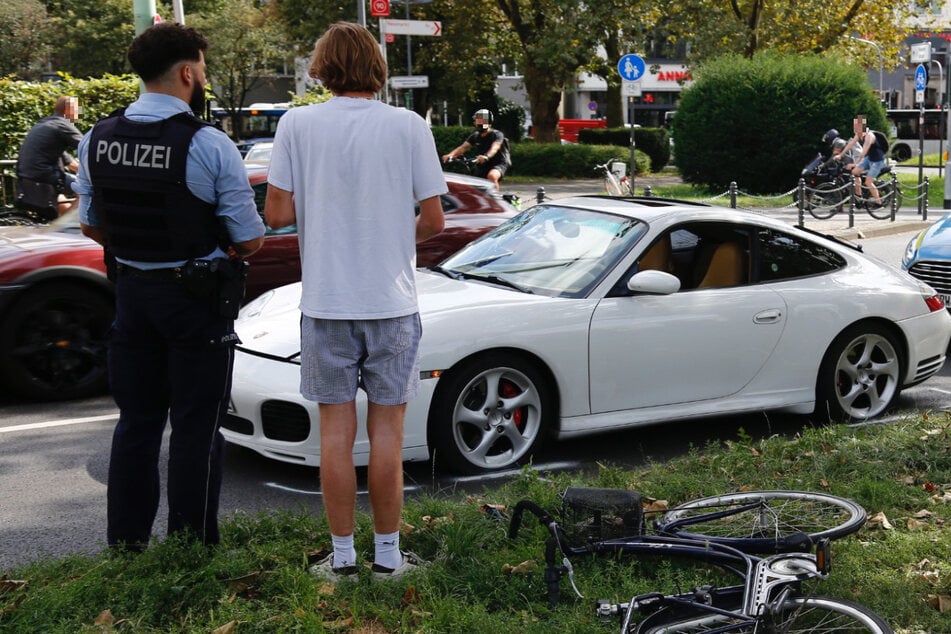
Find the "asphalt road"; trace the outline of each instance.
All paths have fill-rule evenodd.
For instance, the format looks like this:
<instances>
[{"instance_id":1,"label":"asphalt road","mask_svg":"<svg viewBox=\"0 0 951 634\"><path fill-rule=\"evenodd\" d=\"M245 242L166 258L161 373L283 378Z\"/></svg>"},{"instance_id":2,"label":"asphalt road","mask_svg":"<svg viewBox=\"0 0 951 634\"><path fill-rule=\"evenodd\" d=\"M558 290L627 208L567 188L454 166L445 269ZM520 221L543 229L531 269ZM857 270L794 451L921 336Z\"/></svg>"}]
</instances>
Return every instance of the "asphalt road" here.
<instances>
[{"instance_id":1,"label":"asphalt road","mask_svg":"<svg viewBox=\"0 0 951 634\"><path fill-rule=\"evenodd\" d=\"M111 432L116 419L116 408L109 397L50 404L19 403L0 394L0 576L12 567L48 554L58 557L74 553L92 554L104 548L106 479ZM713 418L654 427L646 434L644 428L551 444L536 456L535 467L541 470L596 470L598 462L633 467L648 460L663 460L712 439L736 437L740 429L754 437L794 434L806 424L804 417L752 415L743 417ZM273 509L320 511L318 470L271 461L245 449L229 446L221 505L221 516ZM427 463L406 464L407 494L482 491L518 472L468 478L455 478L434 474ZM946 366L939 376L902 394L901 407L916 411L946 410L951 402L951 366ZM910 236L906 233L863 240L867 251L889 262L897 262ZM164 534L166 508L160 510L154 533ZM365 490L359 498L365 502Z\"/></svg>"}]
</instances>

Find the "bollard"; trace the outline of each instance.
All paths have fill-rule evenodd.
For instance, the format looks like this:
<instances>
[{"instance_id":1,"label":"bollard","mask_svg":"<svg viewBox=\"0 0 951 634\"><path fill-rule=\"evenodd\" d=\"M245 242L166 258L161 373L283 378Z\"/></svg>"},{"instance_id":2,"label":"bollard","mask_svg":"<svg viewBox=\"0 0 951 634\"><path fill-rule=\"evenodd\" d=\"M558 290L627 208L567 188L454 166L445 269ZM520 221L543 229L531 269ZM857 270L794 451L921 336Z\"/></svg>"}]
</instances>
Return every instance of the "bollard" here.
<instances>
[{"instance_id":1,"label":"bollard","mask_svg":"<svg viewBox=\"0 0 951 634\"><path fill-rule=\"evenodd\" d=\"M653 196L651 187L649 185L644 187L644 196L647 197L651 197Z\"/></svg>"},{"instance_id":2,"label":"bollard","mask_svg":"<svg viewBox=\"0 0 951 634\"><path fill-rule=\"evenodd\" d=\"M538 187L536 191L536 201L538 204L542 203L545 199L545 191L544 187Z\"/></svg>"},{"instance_id":3,"label":"bollard","mask_svg":"<svg viewBox=\"0 0 951 634\"><path fill-rule=\"evenodd\" d=\"M736 209L737 207L737 203L736 199L737 195L737 185L735 181L731 181L729 187L730 198L731 204L731 208Z\"/></svg>"},{"instance_id":4,"label":"bollard","mask_svg":"<svg viewBox=\"0 0 951 634\"><path fill-rule=\"evenodd\" d=\"M798 218L798 227L804 227L805 218L804 214L805 210L805 182L803 178L799 178L797 189L798 194L797 198Z\"/></svg>"},{"instance_id":5,"label":"bollard","mask_svg":"<svg viewBox=\"0 0 951 634\"><path fill-rule=\"evenodd\" d=\"M849 228L854 228L855 224L855 210L856 196L853 191L849 191L849 201L848 216L849 220L848 225Z\"/></svg>"}]
</instances>

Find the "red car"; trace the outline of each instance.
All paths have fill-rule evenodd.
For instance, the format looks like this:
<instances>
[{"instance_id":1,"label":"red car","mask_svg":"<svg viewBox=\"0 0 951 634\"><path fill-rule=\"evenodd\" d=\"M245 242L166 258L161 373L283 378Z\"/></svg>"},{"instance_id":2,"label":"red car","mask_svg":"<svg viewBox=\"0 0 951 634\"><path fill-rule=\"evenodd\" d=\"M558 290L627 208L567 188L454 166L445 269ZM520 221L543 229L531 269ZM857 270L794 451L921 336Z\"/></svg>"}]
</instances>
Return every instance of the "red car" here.
<instances>
[{"instance_id":1,"label":"red car","mask_svg":"<svg viewBox=\"0 0 951 634\"><path fill-rule=\"evenodd\" d=\"M102 393L107 386L105 349L113 317L113 286L106 278L101 246L81 235L75 211L43 227L0 227L0 388L7 394L39 400L64 400ZM445 232L418 245L418 266L432 266L518 212L494 192L489 181L447 173L448 192L442 200L446 216ZM246 299L251 299L272 288L301 279L297 235L292 227L268 233L263 247L251 257ZM259 211L263 211L266 188L266 167L250 166L248 170Z\"/></svg>"}]
</instances>

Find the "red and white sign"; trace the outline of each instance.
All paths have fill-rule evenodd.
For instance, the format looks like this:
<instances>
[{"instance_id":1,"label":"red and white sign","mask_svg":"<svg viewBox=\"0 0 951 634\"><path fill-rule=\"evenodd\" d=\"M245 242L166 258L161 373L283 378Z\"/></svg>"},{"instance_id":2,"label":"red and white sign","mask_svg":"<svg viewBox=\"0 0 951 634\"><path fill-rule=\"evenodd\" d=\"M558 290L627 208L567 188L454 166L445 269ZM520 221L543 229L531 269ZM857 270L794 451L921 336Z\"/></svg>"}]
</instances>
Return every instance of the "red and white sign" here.
<instances>
[{"instance_id":1,"label":"red and white sign","mask_svg":"<svg viewBox=\"0 0 951 634\"><path fill-rule=\"evenodd\" d=\"M370 6L371 14L370 12L371 17L388 17L390 14L390 4L389 0L371 0Z\"/></svg>"},{"instance_id":2,"label":"red and white sign","mask_svg":"<svg viewBox=\"0 0 951 634\"><path fill-rule=\"evenodd\" d=\"M409 35L432 36L442 36L441 21L435 21L402 20L390 19L383 19L380 21L382 30L386 33L390 34Z\"/></svg>"},{"instance_id":3,"label":"red and white sign","mask_svg":"<svg viewBox=\"0 0 951 634\"><path fill-rule=\"evenodd\" d=\"M395 43L396 41L396 35L391 33L385 33L385 42L388 43Z\"/></svg>"}]
</instances>

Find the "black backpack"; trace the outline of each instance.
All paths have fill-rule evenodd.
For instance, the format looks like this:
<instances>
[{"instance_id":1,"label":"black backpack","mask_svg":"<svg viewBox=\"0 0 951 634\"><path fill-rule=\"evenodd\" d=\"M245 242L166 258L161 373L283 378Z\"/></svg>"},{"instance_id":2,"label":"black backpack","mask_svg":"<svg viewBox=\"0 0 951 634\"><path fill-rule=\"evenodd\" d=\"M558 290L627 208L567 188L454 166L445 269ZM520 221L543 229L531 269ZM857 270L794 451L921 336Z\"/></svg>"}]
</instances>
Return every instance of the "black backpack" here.
<instances>
[{"instance_id":1,"label":"black backpack","mask_svg":"<svg viewBox=\"0 0 951 634\"><path fill-rule=\"evenodd\" d=\"M878 145L882 152L887 153L889 148L888 140L885 134L881 132L877 131L872 131L875 136Z\"/></svg>"}]
</instances>

